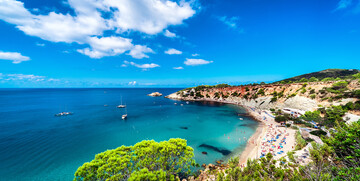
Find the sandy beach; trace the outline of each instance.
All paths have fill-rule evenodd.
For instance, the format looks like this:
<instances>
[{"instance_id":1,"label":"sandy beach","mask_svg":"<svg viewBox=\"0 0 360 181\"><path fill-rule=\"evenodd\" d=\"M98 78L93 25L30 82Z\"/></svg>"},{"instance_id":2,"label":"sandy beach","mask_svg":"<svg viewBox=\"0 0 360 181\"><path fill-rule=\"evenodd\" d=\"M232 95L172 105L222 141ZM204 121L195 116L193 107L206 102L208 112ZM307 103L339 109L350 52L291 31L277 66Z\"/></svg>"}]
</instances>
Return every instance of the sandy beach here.
<instances>
[{"instance_id":1,"label":"sandy beach","mask_svg":"<svg viewBox=\"0 0 360 181\"><path fill-rule=\"evenodd\" d=\"M280 124L276 122L269 112L253 109L255 108L246 108L248 112L252 117L260 122L260 124L253 136L249 139L246 147L239 157L239 161L240 165L245 165L248 159L252 159L259 158L265 155L270 152L271 152L276 160L286 155L286 153L293 150L295 146L295 135L296 131L290 128L280 127Z\"/></svg>"}]
</instances>

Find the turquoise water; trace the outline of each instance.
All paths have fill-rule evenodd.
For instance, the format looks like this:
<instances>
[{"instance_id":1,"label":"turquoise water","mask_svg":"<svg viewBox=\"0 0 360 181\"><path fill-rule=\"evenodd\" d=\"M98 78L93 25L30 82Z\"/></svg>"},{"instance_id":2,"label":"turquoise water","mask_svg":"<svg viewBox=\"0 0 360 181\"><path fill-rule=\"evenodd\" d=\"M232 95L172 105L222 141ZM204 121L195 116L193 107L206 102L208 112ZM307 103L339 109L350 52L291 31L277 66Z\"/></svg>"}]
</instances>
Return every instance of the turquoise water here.
<instances>
[{"instance_id":1,"label":"turquoise water","mask_svg":"<svg viewBox=\"0 0 360 181\"><path fill-rule=\"evenodd\" d=\"M227 158L232 155L242 151L246 144L243 138L249 138L256 130L258 123L250 118L242 116L243 120L239 120L238 114L244 114L245 110L237 106L210 102L186 102L167 99L163 97L150 97L145 95L155 91L162 92L165 96L180 89L0 89L0 180L71 180L76 169L84 163L93 159L95 154L124 145L132 145L144 139L153 139L157 141L167 140L171 138L182 138L188 140L188 145L194 148L195 158L198 163L213 163L217 160ZM121 97L127 105L128 120L124 121L120 118L126 109L115 108L121 101ZM53 115L63 111L75 112L72 116L57 117ZM227 156L228 151L233 152ZM199 145L206 145L204 148ZM207 155L201 153L205 151Z\"/></svg>"}]
</instances>

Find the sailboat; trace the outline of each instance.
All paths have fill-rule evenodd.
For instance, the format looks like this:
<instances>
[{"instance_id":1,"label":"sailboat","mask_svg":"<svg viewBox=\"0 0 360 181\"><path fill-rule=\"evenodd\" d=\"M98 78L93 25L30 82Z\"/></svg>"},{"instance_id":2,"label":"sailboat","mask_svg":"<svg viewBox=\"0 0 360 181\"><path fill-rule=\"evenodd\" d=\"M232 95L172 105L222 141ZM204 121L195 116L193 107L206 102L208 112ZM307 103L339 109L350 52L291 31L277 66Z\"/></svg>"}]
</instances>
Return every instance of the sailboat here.
<instances>
[{"instance_id":1,"label":"sailboat","mask_svg":"<svg viewBox=\"0 0 360 181\"><path fill-rule=\"evenodd\" d=\"M122 119L124 120L127 119L127 110L126 108L126 113L122 115Z\"/></svg>"},{"instance_id":2,"label":"sailboat","mask_svg":"<svg viewBox=\"0 0 360 181\"><path fill-rule=\"evenodd\" d=\"M127 105L123 105L122 102L122 96L121 98L121 104L116 107L119 108L125 108L126 106Z\"/></svg>"}]
</instances>

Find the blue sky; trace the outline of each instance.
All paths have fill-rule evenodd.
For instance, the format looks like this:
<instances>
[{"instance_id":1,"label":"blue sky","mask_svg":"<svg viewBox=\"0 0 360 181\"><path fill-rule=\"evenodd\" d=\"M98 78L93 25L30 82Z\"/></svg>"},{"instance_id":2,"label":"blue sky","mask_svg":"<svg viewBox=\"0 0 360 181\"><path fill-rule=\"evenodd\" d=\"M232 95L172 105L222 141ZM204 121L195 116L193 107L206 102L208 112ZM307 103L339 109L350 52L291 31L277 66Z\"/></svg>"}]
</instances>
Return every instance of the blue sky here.
<instances>
[{"instance_id":1,"label":"blue sky","mask_svg":"<svg viewBox=\"0 0 360 181\"><path fill-rule=\"evenodd\" d=\"M224 83L235 84L264 81L269 82L306 73L332 68L359 69L360 51L360 0L206 0L176 0L50 0L46 1L24 0L0 0L0 87L186 87L195 85Z\"/></svg>"}]
</instances>

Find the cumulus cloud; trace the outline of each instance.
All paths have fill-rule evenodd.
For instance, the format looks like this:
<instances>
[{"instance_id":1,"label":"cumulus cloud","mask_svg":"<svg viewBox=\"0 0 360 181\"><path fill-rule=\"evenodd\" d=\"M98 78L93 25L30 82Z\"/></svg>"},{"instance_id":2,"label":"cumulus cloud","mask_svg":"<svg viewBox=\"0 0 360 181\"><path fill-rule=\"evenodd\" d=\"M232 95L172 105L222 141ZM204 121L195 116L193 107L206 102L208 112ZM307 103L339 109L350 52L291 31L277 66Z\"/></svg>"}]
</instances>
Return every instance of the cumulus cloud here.
<instances>
[{"instance_id":1,"label":"cumulus cloud","mask_svg":"<svg viewBox=\"0 0 360 181\"><path fill-rule=\"evenodd\" d=\"M173 48L169 49L163 53L171 55L176 54L182 54L182 51L177 50Z\"/></svg>"},{"instance_id":2,"label":"cumulus cloud","mask_svg":"<svg viewBox=\"0 0 360 181\"><path fill-rule=\"evenodd\" d=\"M68 0L67 5L75 12L66 14L51 12L45 15L40 15L34 14L29 10L24 7L24 3L16 0L0 0L0 19L11 24L28 35L35 36L47 41L72 43L74 42L91 46L77 51L93 58L100 58L106 56L113 56L129 51L128 54L136 58L144 58L149 57L143 53L152 53L151 49L142 45L129 44L130 41L125 38L119 37L104 37L104 31L120 34L124 32L132 31L136 31L151 35L163 32L168 26L182 24L183 20L187 19L193 16L195 12L191 6L191 2L182 1L178 2L174 2L167 0L123 0L119 1L109 0ZM120 40L120 46L109 47L105 49L95 45L102 41L111 41L108 39L115 39ZM174 36L170 31L167 35Z\"/></svg>"},{"instance_id":3,"label":"cumulus cloud","mask_svg":"<svg viewBox=\"0 0 360 181\"><path fill-rule=\"evenodd\" d=\"M202 65L211 63L214 61L209 61L201 59L190 59L188 57L184 63L186 65L191 66Z\"/></svg>"},{"instance_id":4,"label":"cumulus cloud","mask_svg":"<svg viewBox=\"0 0 360 181\"><path fill-rule=\"evenodd\" d=\"M13 62L11 63L18 64L24 61L29 61L30 59L29 57L21 55L20 53L14 52L4 52L0 51L0 59L5 60L9 60Z\"/></svg>"},{"instance_id":5,"label":"cumulus cloud","mask_svg":"<svg viewBox=\"0 0 360 181\"><path fill-rule=\"evenodd\" d=\"M124 65L131 65L137 67L137 68L148 69L159 67L161 66L159 65L154 63L146 64L137 64L133 62L124 61Z\"/></svg>"},{"instance_id":6,"label":"cumulus cloud","mask_svg":"<svg viewBox=\"0 0 360 181\"><path fill-rule=\"evenodd\" d=\"M78 52L86 55L92 58L101 58L105 56L113 56L117 55L122 54L127 51L130 51L129 55L130 55L134 58L144 58L144 57L148 58L148 56L144 54L147 53L153 53L152 49L149 48L145 46L137 45L133 45L131 39L119 37L111 36L113 37L102 37L100 38L96 37L92 37L88 38L88 43L89 41L90 48L79 49L77 50Z\"/></svg>"},{"instance_id":7,"label":"cumulus cloud","mask_svg":"<svg viewBox=\"0 0 360 181\"><path fill-rule=\"evenodd\" d=\"M199 56L201 56L199 54L195 53L191 55L194 57Z\"/></svg>"},{"instance_id":8,"label":"cumulus cloud","mask_svg":"<svg viewBox=\"0 0 360 181\"><path fill-rule=\"evenodd\" d=\"M181 67L173 67L173 69L179 70L184 69L184 68L180 66Z\"/></svg>"},{"instance_id":9,"label":"cumulus cloud","mask_svg":"<svg viewBox=\"0 0 360 181\"><path fill-rule=\"evenodd\" d=\"M164 36L172 38L176 37L176 34L169 31L170 30L165 30L164 35Z\"/></svg>"}]
</instances>

